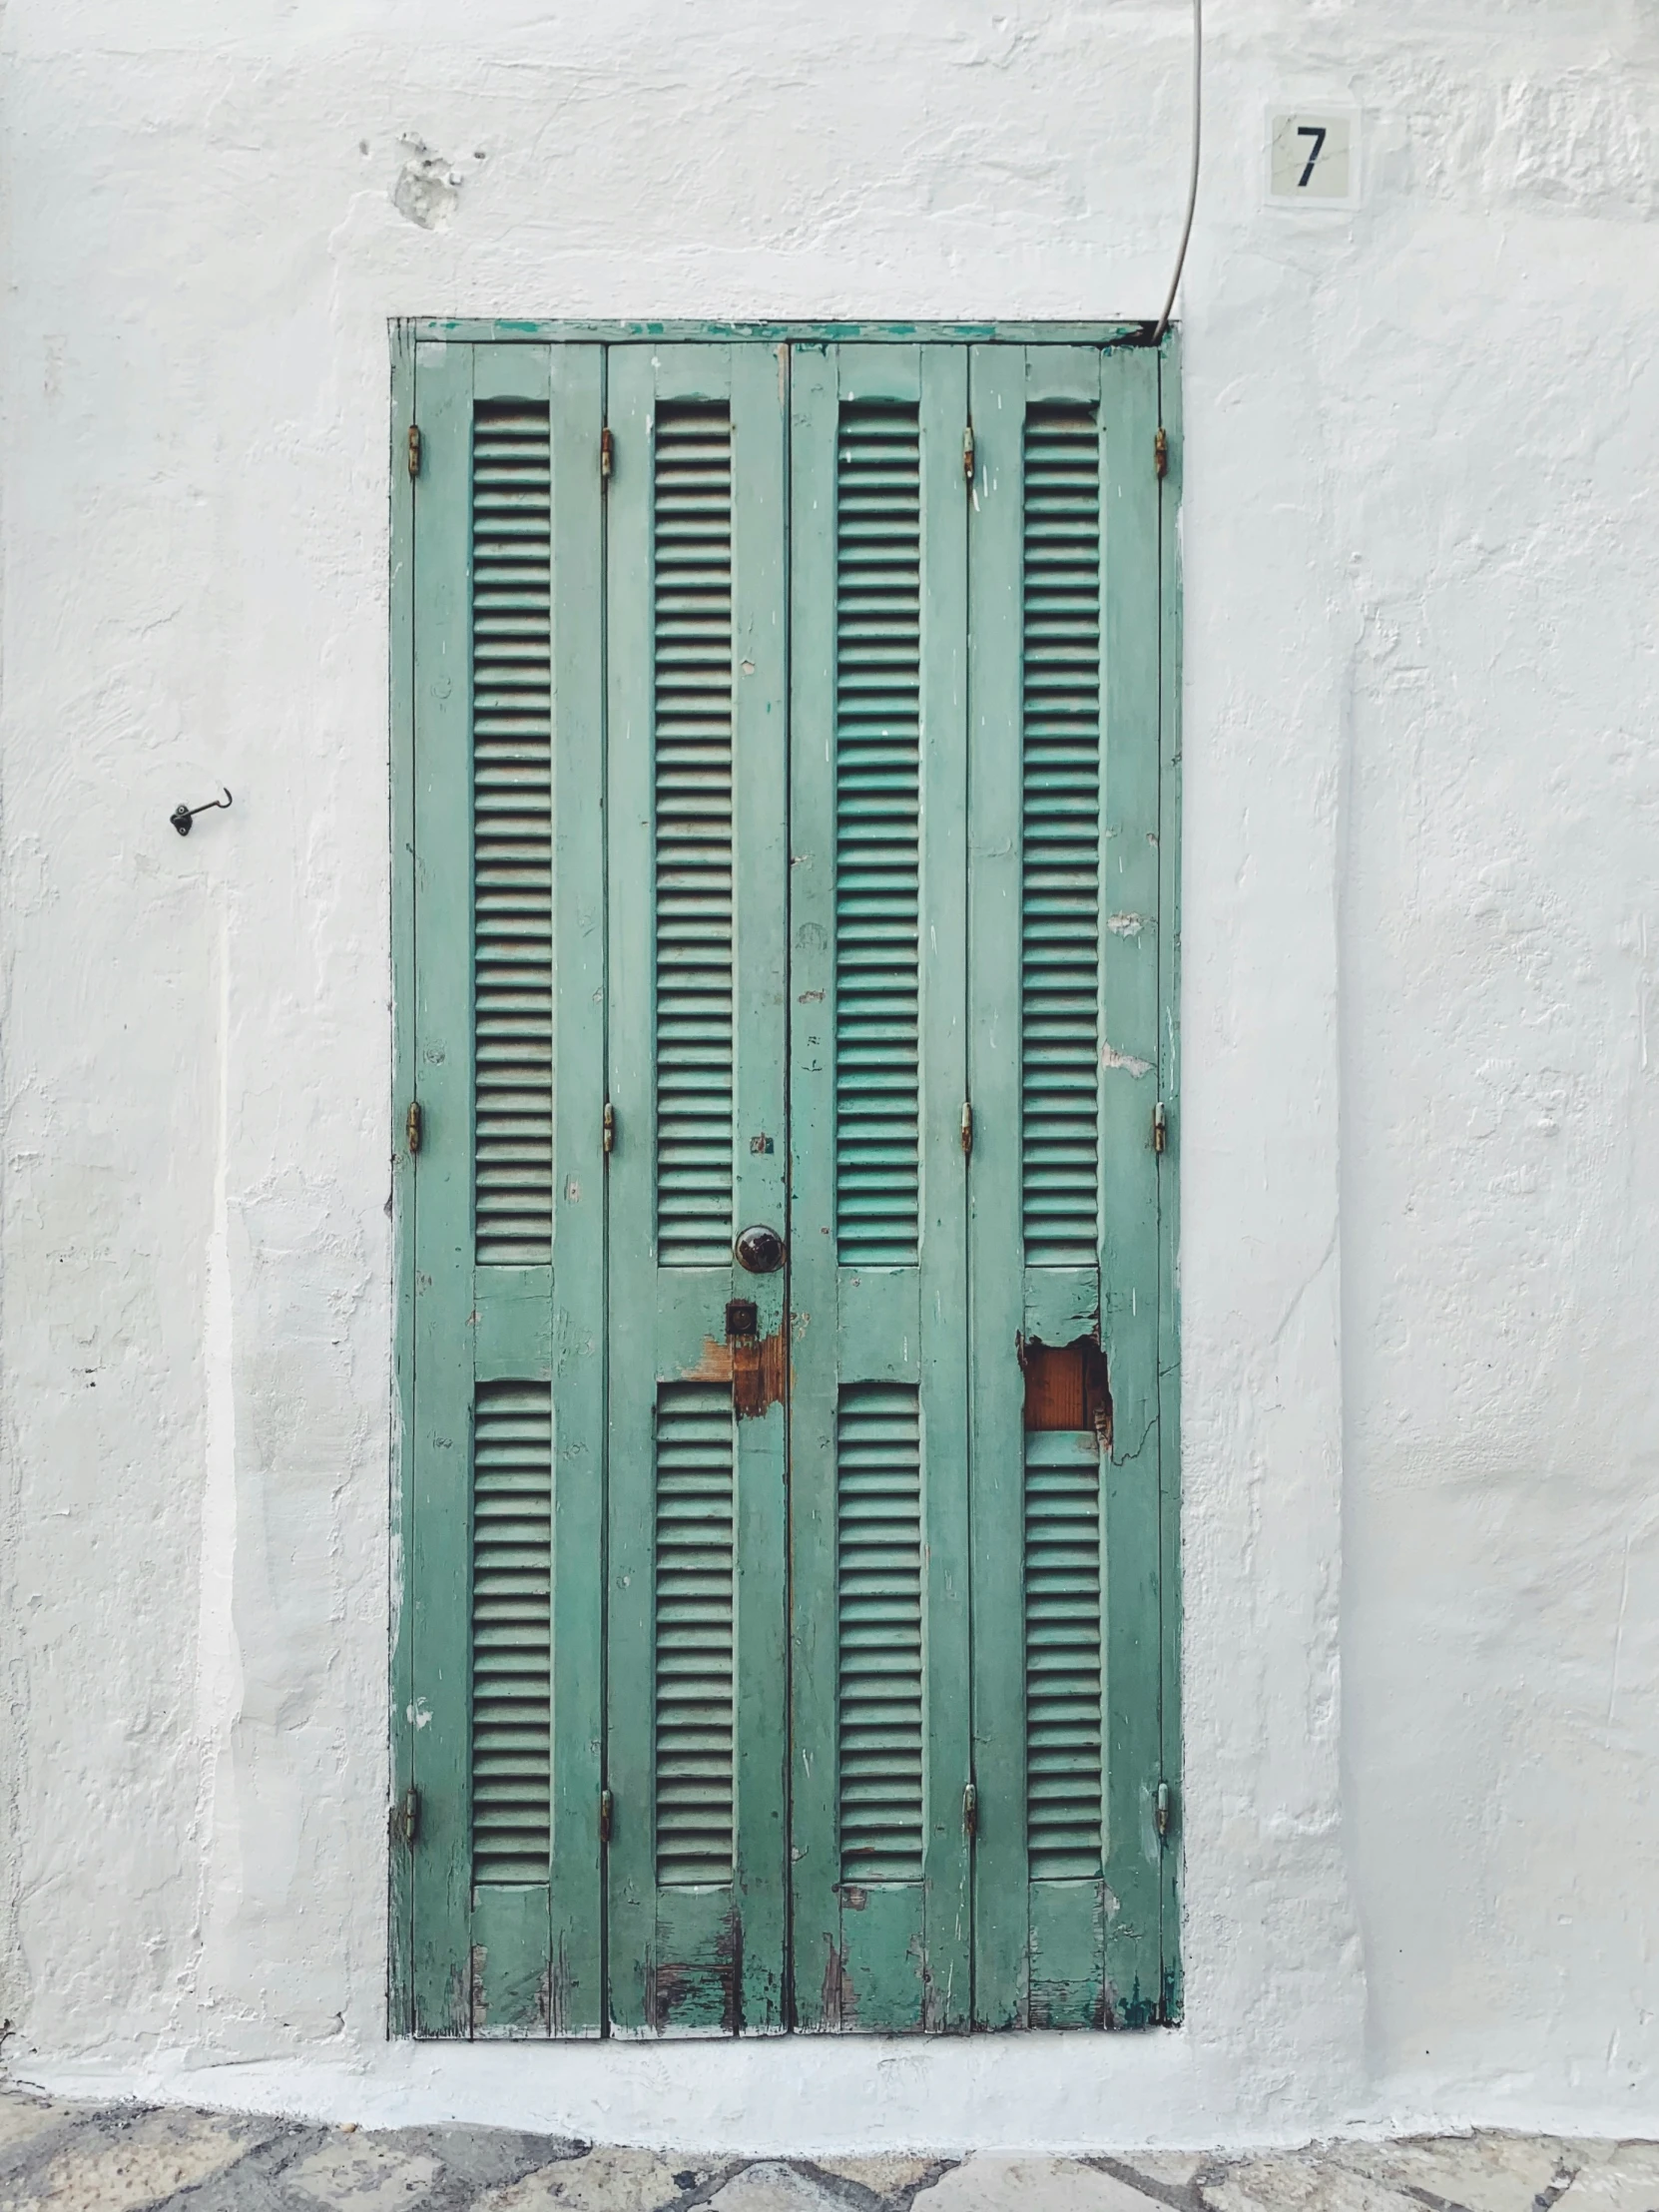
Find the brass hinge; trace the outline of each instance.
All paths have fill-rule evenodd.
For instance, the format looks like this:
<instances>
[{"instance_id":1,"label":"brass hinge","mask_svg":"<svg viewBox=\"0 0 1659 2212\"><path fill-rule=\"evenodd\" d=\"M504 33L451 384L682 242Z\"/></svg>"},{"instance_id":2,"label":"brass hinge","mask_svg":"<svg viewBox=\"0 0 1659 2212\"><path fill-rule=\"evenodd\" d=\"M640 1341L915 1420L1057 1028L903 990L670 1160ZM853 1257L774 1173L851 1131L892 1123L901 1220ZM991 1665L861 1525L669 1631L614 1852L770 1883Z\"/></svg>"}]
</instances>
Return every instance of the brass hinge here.
<instances>
[{"instance_id":1,"label":"brass hinge","mask_svg":"<svg viewBox=\"0 0 1659 2212\"><path fill-rule=\"evenodd\" d=\"M1173 1816L1173 1798L1169 1782L1161 1780L1157 1785L1154 1797L1154 1824L1156 1833L1161 1840L1169 1837Z\"/></svg>"},{"instance_id":2,"label":"brass hinge","mask_svg":"<svg viewBox=\"0 0 1659 2212\"><path fill-rule=\"evenodd\" d=\"M407 1109L405 1128L407 1150L411 1156L418 1154L421 1148L423 1129L422 1109L418 1101L411 1101Z\"/></svg>"},{"instance_id":3,"label":"brass hinge","mask_svg":"<svg viewBox=\"0 0 1659 2212\"><path fill-rule=\"evenodd\" d=\"M976 1785L970 1782L965 1785L963 1796L963 1825L965 1834L971 1839L976 1836L978 1821L978 1803Z\"/></svg>"},{"instance_id":4,"label":"brass hinge","mask_svg":"<svg viewBox=\"0 0 1659 2212\"><path fill-rule=\"evenodd\" d=\"M961 1110L960 1123L960 1142L962 1152L965 1158L971 1155L974 1131L972 1106L970 1101L964 1100Z\"/></svg>"},{"instance_id":5,"label":"brass hinge","mask_svg":"<svg viewBox=\"0 0 1659 2212\"><path fill-rule=\"evenodd\" d=\"M411 478L417 477L420 472L422 456L422 439L420 429L411 422L407 432L407 462L408 472Z\"/></svg>"},{"instance_id":6,"label":"brass hinge","mask_svg":"<svg viewBox=\"0 0 1659 2212\"><path fill-rule=\"evenodd\" d=\"M604 1103L602 1114L602 1152L608 1156L614 1151L616 1132L616 1119L614 1106L608 1098Z\"/></svg>"},{"instance_id":7,"label":"brass hinge","mask_svg":"<svg viewBox=\"0 0 1659 2212\"><path fill-rule=\"evenodd\" d=\"M611 1841L613 1821L613 1794L608 1788L600 1792L599 1805L599 1838L602 1843L607 1844Z\"/></svg>"},{"instance_id":8,"label":"brass hinge","mask_svg":"<svg viewBox=\"0 0 1659 2212\"><path fill-rule=\"evenodd\" d=\"M967 486L971 491L975 470L975 440L972 426L970 422L964 429L962 451L964 479Z\"/></svg>"},{"instance_id":9,"label":"brass hinge","mask_svg":"<svg viewBox=\"0 0 1659 2212\"><path fill-rule=\"evenodd\" d=\"M1155 433L1153 449L1154 455L1155 474L1160 480L1167 474L1169 454L1169 443L1166 429L1160 424Z\"/></svg>"},{"instance_id":10,"label":"brass hinge","mask_svg":"<svg viewBox=\"0 0 1659 2212\"><path fill-rule=\"evenodd\" d=\"M406 1848L412 1848L418 1838L420 1817L420 1800L418 1791L410 1786L393 1807L392 1824L393 1840Z\"/></svg>"},{"instance_id":11,"label":"brass hinge","mask_svg":"<svg viewBox=\"0 0 1659 2212\"><path fill-rule=\"evenodd\" d=\"M1168 1130L1166 1103L1160 1099L1154 1106L1152 1117L1152 1140L1154 1152L1161 1155L1166 1151Z\"/></svg>"},{"instance_id":12,"label":"brass hinge","mask_svg":"<svg viewBox=\"0 0 1659 2212\"><path fill-rule=\"evenodd\" d=\"M600 451L600 473L602 481L608 481L612 474L614 462L614 447L613 434L609 425L605 425L601 430Z\"/></svg>"}]
</instances>

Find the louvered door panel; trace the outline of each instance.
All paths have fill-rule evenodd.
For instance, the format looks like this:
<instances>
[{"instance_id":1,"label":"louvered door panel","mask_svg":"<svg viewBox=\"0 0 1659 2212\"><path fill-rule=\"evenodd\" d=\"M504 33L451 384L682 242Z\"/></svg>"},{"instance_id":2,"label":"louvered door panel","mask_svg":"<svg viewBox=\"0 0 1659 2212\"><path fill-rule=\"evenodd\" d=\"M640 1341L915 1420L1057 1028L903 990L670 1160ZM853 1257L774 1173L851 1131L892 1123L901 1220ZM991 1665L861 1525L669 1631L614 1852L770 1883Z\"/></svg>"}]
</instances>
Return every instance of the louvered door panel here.
<instances>
[{"instance_id":1,"label":"louvered door panel","mask_svg":"<svg viewBox=\"0 0 1659 2212\"><path fill-rule=\"evenodd\" d=\"M657 417L655 446L654 577L657 1192L657 1243L663 1265L720 1265L729 1257L733 1235L733 867L732 455L729 410L721 406L665 405Z\"/></svg>"},{"instance_id":2,"label":"louvered door panel","mask_svg":"<svg viewBox=\"0 0 1659 2212\"><path fill-rule=\"evenodd\" d=\"M969 1844L960 1813L968 1777L966 1346L963 1324L966 1164L962 1147L965 851L966 352L954 347L798 347L794 361L792 599L792 1426L794 1825L796 1999L804 2025L907 2033L967 2022Z\"/></svg>"},{"instance_id":3,"label":"louvered door panel","mask_svg":"<svg viewBox=\"0 0 1659 2212\"><path fill-rule=\"evenodd\" d=\"M978 460L971 541L970 1063L978 1142L972 1164L969 1309L973 1351L975 1765L985 1815L975 1868L975 2010L985 2027L1144 2024L1167 1999L1160 1977L1160 1846L1151 1822L1160 1717L1155 1070L1160 1065L1155 614L1157 582L1156 362L1085 346L984 346L973 351L972 396Z\"/></svg>"},{"instance_id":4,"label":"louvered door panel","mask_svg":"<svg viewBox=\"0 0 1659 2212\"><path fill-rule=\"evenodd\" d=\"M920 1444L917 1394L905 1385L848 1385L842 1389L836 1436L836 1622L840 1867L843 1881L858 1884L919 1880L922 1865L923 1725Z\"/></svg>"},{"instance_id":5,"label":"louvered door panel","mask_svg":"<svg viewBox=\"0 0 1659 2212\"><path fill-rule=\"evenodd\" d=\"M1031 1880L1098 1878L1101 1870L1102 1762L1102 1675L1100 1458L1091 1438L1065 1432L1033 1432L1026 1438L1024 1520L1024 1641L1026 1708L1026 1832Z\"/></svg>"},{"instance_id":6,"label":"louvered door panel","mask_svg":"<svg viewBox=\"0 0 1659 2212\"><path fill-rule=\"evenodd\" d=\"M918 1194L921 542L919 425L915 407L868 401L842 405L839 424L835 513L834 910L835 914L835 1208L839 1258L846 1264L905 1264L918 1256Z\"/></svg>"},{"instance_id":7,"label":"louvered door panel","mask_svg":"<svg viewBox=\"0 0 1659 2212\"><path fill-rule=\"evenodd\" d=\"M659 1881L673 1887L729 1883L733 1872L735 1543L734 1514L734 1421L731 1389L713 1385L664 1386L657 1411L655 1530L655 1824Z\"/></svg>"},{"instance_id":8,"label":"louvered door panel","mask_svg":"<svg viewBox=\"0 0 1659 2212\"><path fill-rule=\"evenodd\" d=\"M525 401L478 399L474 408L471 517L474 887L475 1114L474 1119L476 1255L480 1264L548 1264L552 1230L552 963L550 443L548 406Z\"/></svg>"},{"instance_id":9,"label":"louvered door panel","mask_svg":"<svg viewBox=\"0 0 1659 2212\"><path fill-rule=\"evenodd\" d=\"M736 1231L749 1224L787 1235L784 1087L788 876L784 692L784 383L777 351L764 345L613 346L607 376L613 459L607 499L608 1051L614 1139L606 1170L609 1543L607 1772L616 1818L608 1851L612 2029L622 2033L761 2031L782 2024L787 1682L784 1655L785 1416L780 1389L785 1275L747 1275L735 1262ZM734 1335L744 1344L743 1419L734 1387Z\"/></svg>"},{"instance_id":10,"label":"louvered door panel","mask_svg":"<svg viewBox=\"0 0 1659 2212\"><path fill-rule=\"evenodd\" d=\"M567 1465L593 1464L599 1433L592 1349L569 1331L557 1405L552 1381L555 1179L590 1184L599 1144L592 1114L555 1134L555 1024L570 1099L598 1092L603 1074L582 943L565 934L560 1005L552 990L559 915L596 907L601 857L580 822L599 797L597 764L570 745L574 726L594 727L598 636L572 605L567 579L592 574L600 543L596 487L576 457L591 457L600 419L598 349L421 346L412 414L420 429L419 473L397 479L412 508L413 543L397 559L414 581L412 783L413 893L398 922L414 945L414 990L399 990L408 1091L421 1108L419 1152L400 1147L403 1218L417 1284L403 1442L412 1481L400 1647L408 1669L398 1703L414 1721L396 1795L411 1825L412 2018L420 2034L523 2037L598 2027L598 1865L592 1826L599 1728L595 1642L571 1563L597 1551L597 1499L563 1490L553 1455L555 1414ZM582 1264L582 1215L558 1239L573 1282L600 1272ZM555 812L571 840L555 876ZM575 1796L587 1817L579 1831L560 1812Z\"/></svg>"},{"instance_id":11,"label":"louvered door panel","mask_svg":"<svg viewBox=\"0 0 1659 2212\"><path fill-rule=\"evenodd\" d=\"M474 1416L471 1681L472 1870L474 1883L544 1883L548 1878L550 1836L551 1576L552 1393L546 1383L480 1382Z\"/></svg>"},{"instance_id":12,"label":"louvered door panel","mask_svg":"<svg viewBox=\"0 0 1659 2212\"><path fill-rule=\"evenodd\" d=\"M1022 1220L1026 1265L1095 1267L1099 1241L1100 768L1100 439L1092 408L1044 406L1030 409L1025 422L1021 688L1022 779L1021 1021Z\"/></svg>"}]
</instances>

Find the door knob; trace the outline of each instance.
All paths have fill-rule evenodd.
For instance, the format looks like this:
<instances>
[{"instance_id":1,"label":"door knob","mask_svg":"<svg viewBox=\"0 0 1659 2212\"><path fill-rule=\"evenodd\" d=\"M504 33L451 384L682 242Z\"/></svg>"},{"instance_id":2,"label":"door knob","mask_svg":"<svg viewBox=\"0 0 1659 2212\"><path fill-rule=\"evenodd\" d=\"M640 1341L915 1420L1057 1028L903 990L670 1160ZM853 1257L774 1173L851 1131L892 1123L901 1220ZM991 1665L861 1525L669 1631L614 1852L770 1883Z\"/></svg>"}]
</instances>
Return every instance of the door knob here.
<instances>
[{"instance_id":1,"label":"door knob","mask_svg":"<svg viewBox=\"0 0 1659 2212\"><path fill-rule=\"evenodd\" d=\"M782 1265L785 1254L783 1239L775 1230L762 1226L751 1226L739 1234L735 1246L735 1256L739 1264L750 1273L773 1273Z\"/></svg>"}]
</instances>

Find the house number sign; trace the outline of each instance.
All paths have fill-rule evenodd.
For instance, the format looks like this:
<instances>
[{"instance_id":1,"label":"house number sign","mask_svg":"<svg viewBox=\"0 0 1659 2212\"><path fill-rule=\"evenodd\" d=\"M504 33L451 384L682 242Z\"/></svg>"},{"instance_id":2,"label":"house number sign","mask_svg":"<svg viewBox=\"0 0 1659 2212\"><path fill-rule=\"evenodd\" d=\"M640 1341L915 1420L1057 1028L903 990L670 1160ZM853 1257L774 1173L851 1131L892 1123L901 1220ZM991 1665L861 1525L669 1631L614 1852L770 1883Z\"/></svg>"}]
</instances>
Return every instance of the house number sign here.
<instances>
[{"instance_id":1,"label":"house number sign","mask_svg":"<svg viewBox=\"0 0 1659 2212\"><path fill-rule=\"evenodd\" d=\"M1276 109L1269 117L1268 194L1273 203L1342 208L1358 205L1359 119L1349 110Z\"/></svg>"}]
</instances>

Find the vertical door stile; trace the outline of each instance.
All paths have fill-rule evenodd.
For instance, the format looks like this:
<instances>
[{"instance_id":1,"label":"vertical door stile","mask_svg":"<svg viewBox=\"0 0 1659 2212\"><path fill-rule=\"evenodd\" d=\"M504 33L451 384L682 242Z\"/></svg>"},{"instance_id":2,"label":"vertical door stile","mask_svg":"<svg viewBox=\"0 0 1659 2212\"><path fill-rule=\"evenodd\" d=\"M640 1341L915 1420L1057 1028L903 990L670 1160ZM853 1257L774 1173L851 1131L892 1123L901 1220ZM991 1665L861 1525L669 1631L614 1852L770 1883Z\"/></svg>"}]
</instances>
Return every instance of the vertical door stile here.
<instances>
[{"instance_id":1,"label":"vertical door stile","mask_svg":"<svg viewBox=\"0 0 1659 2212\"><path fill-rule=\"evenodd\" d=\"M976 484L970 524L969 940L969 1080L975 1107L974 1147L969 1170L969 1257L974 1762L979 1811L974 1870L975 2022L986 2028L1024 2025L1029 2014L1023 1599L1023 1421L1018 1350L1024 1325L1021 1255L1020 951L1021 947L1021 541L1026 358L1024 348L986 344L972 350L970 398L976 448Z\"/></svg>"},{"instance_id":2,"label":"vertical door stile","mask_svg":"<svg viewBox=\"0 0 1659 2212\"><path fill-rule=\"evenodd\" d=\"M657 1953L653 1757L654 1506L657 1409L653 900L655 884L653 559L654 388L647 354L614 346L607 355L606 408L614 455L607 493L606 542L608 1092L616 1114L608 1174L608 1331L607 1777L614 1809L606 1875L610 2020L639 2028L648 2018L648 1976Z\"/></svg>"},{"instance_id":3,"label":"vertical door stile","mask_svg":"<svg viewBox=\"0 0 1659 2212\"><path fill-rule=\"evenodd\" d=\"M605 915L602 495L598 456L603 413L603 350L595 344L552 347L551 389L553 618L552 623L552 753L554 848L553 1404L553 1616L556 1634L552 1703L552 1954L547 2008L552 2033L595 2034L605 2021L603 1859L598 1803L604 1782L604 1676L606 1192L601 1113L605 1087Z\"/></svg>"},{"instance_id":4,"label":"vertical door stile","mask_svg":"<svg viewBox=\"0 0 1659 2212\"><path fill-rule=\"evenodd\" d=\"M410 1568L413 1703L426 1722L414 1732L410 1769L420 1811L419 1849L414 1858L414 2022L417 2035L470 2034L469 1581L472 1394L472 991L471 848L471 742L470 611L472 348L424 343L417 350L416 384L424 456L415 504L415 1091L424 1125L415 1178L413 1526Z\"/></svg>"},{"instance_id":5,"label":"vertical door stile","mask_svg":"<svg viewBox=\"0 0 1659 2212\"><path fill-rule=\"evenodd\" d=\"M735 1219L738 1226L775 1229L788 1245L788 925L789 903L787 570L787 348L756 345L732 351L734 756L736 1100ZM734 1394L738 1401L736 1682L737 1736L736 1886L742 1933L736 2024L751 2033L786 2025L788 1708L787 1459L790 1339L786 1271L758 1277L738 1271L729 1289L759 1305L754 1347L733 1347Z\"/></svg>"},{"instance_id":6,"label":"vertical door stile","mask_svg":"<svg viewBox=\"0 0 1659 2212\"><path fill-rule=\"evenodd\" d=\"M414 1592L409 1572L418 1530L415 1509L417 1415L413 1382L416 1156L407 1151L408 1114L416 1066L415 996L414 768L415 663L414 480L408 469L409 428L417 424L416 340L409 322L392 325L389 647L391 811L392 1086L388 1102L393 1154L392 1260L396 1305L392 1422L391 1607L390 1851L388 1874L387 2033L404 2036L413 2034L414 1853L406 1815L413 1808Z\"/></svg>"},{"instance_id":7,"label":"vertical door stile","mask_svg":"<svg viewBox=\"0 0 1659 2212\"><path fill-rule=\"evenodd\" d=\"M1161 1652L1158 1158L1151 1135L1162 1051L1159 988L1161 884L1158 477L1147 465L1158 425L1158 360L1152 353L1119 349L1103 355L1105 768L1103 991L1103 1129L1106 1166L1101 1244L1102 1334L1112 1393L1112 1444L1105 1468L1106 1650L1106 1880L1116 1904L1105 1931L1109 2024L1138 2026L1161 2016L1161 1842L1155 1826L1155 1794L1161 1771L1159 1729Z\"/></svg>"},{"instance_id":8,"label":"vertical door stile","mask_svg":"<svg viewBox=\"0 0 1659 2212\"><path fill-rule=\"evenodd\" d=\"M1160 1715L1162 1774L1175 1796L1162 1856L1161 2018L1175 2024L1183 2015L1183 1989L1179 1936L1181 1743L1179 1640L1180 1538L1180 1426L1179 1158L1181 895L1182 676L1178 518L1183 469L1179 331L1170 331L1158 370L1159 410L1169 457L1159 496L1160 734L1159 1080L1166 1109L1166 1144L1158 1158L1160 1302L1159 1315L1159 1414L1161 1686Z\"/></svg>"},{"instance_id":9,"label":"vertical door stile","mask_svg":"<svg viewBox=\"0 0 1659 2212\"><path fill-rule=\"evenodd\" d=\"M968 730L967 581L969 495L962 464L969 401L966 348L933 344L922 350L920 422L922 459L920 899L921 1027L921 1236L920 1267L925 1822L922 2027L931 2031L967 2027L971 2018L971 1857L970 1629L966 1186L970 1167L963 1136L968 1089L966 1030Z\"/></svg>"},{"instance_id":10,"label":"vertical door stile","mask_svg":"<svg viewBox=\"0 0 1659 2212\"><path fill-rule=\"evenodd\" d=\"M849 2009L839 1927L836 1796L835 1465L837 1270L834 1240L833 824L834 549L837 385L834 348L802 344L792 349L790 449L790 742L791 746L790 1102L792 1383L790 1485L792 1707L790 1768L792 1956L796 2023L807 2029L838 2028Z\"/></svg>"}]
</instances>

